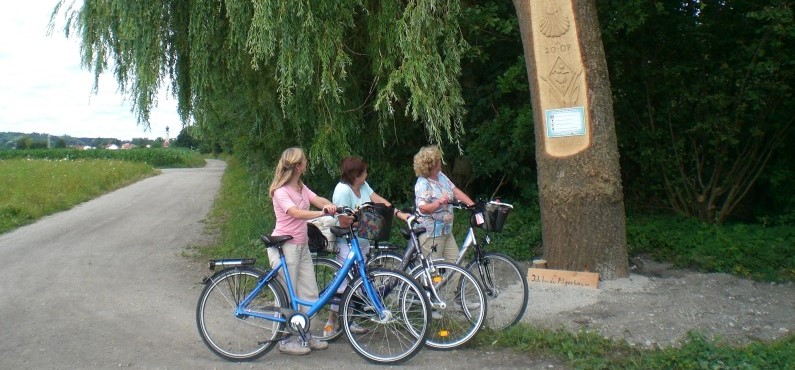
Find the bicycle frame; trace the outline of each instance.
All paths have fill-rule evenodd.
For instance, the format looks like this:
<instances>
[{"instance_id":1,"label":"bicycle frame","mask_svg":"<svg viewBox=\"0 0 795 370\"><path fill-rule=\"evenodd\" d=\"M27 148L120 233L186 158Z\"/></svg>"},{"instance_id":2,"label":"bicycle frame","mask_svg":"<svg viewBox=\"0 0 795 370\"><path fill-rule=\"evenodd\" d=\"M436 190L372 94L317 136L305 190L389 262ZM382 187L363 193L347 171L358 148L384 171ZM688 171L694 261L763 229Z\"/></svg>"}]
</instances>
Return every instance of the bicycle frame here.
<instances>
[{"instance_id":1,"label":"bicycle frame","mask_svg":"<svg viewBox=\"0 0 795 370\"><path fill-rule=\"evenodd\" d=\"M298 298L294 291L293 282L291 281L285 257L281 249L281 245L277 247L280 252L280 259L278 264L260 280L255 288L236 308L236 315L255 317L271 321L286 323L292 315L270 315L253 311L247 308L250 302L257 296L264 286L278 276L279 271L284 270L284 279L289 297L291 309L298 312L301 306L309 307L306 316L311 318L326 305L342 284L351 270L358 266L359 276L366 277L365 262L356 238L350 238L350 233L348 239L351 246L351 251L347 257L338 274L316 301L309 301ZM383 319L386 315L384 306L369 279L363 278L363 284L368 296L374 304L377 313Z\"/></svg>"},{"instance_id":2,"label":"bicycle frame","mask_svg":"<svg viewBox=\"0 0 795 370\"><path fill-rule=\"evenodd\" d=\"M413 275L416 270L424 270L423 280L430 280L430 273L436 272L436 268L432 259L425 256L422 252L417 232L416 234L413 226L417 223L417 219L422 216L415 213L410 216L406 221L408 228L409 238L407 247L402 258L400 269ZM436 287L446 285L448 278L444 276L441 282L425 281L433 296L438 298L438 293ZM408 266L415 259L419 260L419 264L409 271ZM441 303L431 302L432 305L437 305L444 309L445 304Z\"/></svg>"},{"instance_id":3,"label":"bicycle frame","mask_svg":"<svg viewBox=\"0 0 795 370\"><path fill-rule=\"evenodd\" d=\"M455 262L457 264L461 264L470 246L474 246L475 259L481 259L486 252L478 245L477 239L472 221L476 217L474 212L470 210L467 206L460 202L452 205L456 208L470 211L468 223L468 230L459 250L459 254ZM482 238L486 245L490 243L491 239L487 231L484 230L484 234ZM489 204L505 206L512 208L514 207L510 204L492 201L486 203Z\"/></svg>"}]
</instances>

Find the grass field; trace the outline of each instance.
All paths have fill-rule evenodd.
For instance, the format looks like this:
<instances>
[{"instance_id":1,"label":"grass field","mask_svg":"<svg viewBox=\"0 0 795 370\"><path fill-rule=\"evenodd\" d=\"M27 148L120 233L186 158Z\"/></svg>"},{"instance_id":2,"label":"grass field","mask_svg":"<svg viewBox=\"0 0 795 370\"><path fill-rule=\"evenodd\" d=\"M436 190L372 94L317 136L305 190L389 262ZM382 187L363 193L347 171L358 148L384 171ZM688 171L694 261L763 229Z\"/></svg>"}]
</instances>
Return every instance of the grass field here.
<instances>
[{"instance_id":1,"label":"grass field","mask_svg":"<svg viewBox=\"0 0 795 370\"><path fill-rule=\"evenodd\" d=\"M1 233L32 222L44 216L65 210L110 191L158 173L152 166L145 163L114 160L91 159L85 160L9 159L0 161L0 226Z\"/></svg>"}]
</instances>

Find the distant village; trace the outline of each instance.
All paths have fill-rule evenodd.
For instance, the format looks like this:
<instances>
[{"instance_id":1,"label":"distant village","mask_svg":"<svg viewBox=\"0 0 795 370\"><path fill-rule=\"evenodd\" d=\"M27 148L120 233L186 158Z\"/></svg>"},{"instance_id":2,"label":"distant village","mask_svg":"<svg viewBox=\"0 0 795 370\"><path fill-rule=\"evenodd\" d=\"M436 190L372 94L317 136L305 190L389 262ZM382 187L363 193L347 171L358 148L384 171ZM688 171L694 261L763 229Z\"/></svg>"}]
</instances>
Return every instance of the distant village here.
<instances>
[{"instance_id":1,"label":"distant village","mask_svg":"<svg viewBox=\"0 0 795 370\"><path fill-rule=\"evenodd\" d=\"M130 142L123 142L120 146L113 143L105 145L102 149L111 150L118 150L133 149L138 147L137 145ZM158 147L167 148L170 146L170 140L167 138L160 143L162 144ZM96 147L85 145L87 146L77 146L73 146L73 148L87 150L96 149ZM147 144L143 147L147 148L151 148L153 144Z\"/></svg>"},{"instance_id":2,"label":"distant village","mask_svg":"<svg viewBox=\"0 0 795 370\"><path fill-rule=\"evenodd\" d=\"M168 148L173 144L171 139L167 135L165 138L159 137L155 139L141 138L135 138L131 140L121 140L114 138L84 138L72 137L67 135L59 136L37 133L0 132L0 150L7 149L36 149L59 148L69 148L85 150L97 149L116 150L122 150L138 148Z\"/></svg>"}]
</instances>

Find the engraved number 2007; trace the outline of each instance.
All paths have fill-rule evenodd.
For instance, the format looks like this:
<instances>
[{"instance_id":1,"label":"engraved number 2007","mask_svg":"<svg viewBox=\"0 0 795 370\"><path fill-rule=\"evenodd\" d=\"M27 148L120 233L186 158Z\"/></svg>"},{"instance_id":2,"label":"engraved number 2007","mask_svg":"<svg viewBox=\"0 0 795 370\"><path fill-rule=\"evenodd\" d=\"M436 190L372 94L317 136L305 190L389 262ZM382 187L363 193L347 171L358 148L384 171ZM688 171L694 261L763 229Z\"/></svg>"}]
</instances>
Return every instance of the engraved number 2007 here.
<instances>
[{"instance_id":1,"label":"engraved number 2007","mask_svg":"<svg viewBox=\"0 0 795 370\"><path fill-rule=\"evenodd\" d=\"M560 52L567 52L571 50L571 45L569 44L561 44L563 45L558 45L549 47L545 47L545 53L548 54L554 54Z\"/></svg>"}]
</instances>

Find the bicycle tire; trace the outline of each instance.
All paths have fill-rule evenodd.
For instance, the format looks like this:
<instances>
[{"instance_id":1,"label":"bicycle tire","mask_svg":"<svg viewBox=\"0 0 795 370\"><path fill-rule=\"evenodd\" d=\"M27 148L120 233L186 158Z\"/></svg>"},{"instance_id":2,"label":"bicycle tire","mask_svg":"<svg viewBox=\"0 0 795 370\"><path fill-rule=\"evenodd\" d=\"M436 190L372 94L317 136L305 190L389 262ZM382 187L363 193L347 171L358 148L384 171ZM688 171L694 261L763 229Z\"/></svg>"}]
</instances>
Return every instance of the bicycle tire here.
<instances>
[{"instance_id":1,"label":"bicycle tire","mask_svg":"<svg viewBox=\"0 0 795 370\"><path fill-rule=\"evenodd\" d=\"M433 318L426 345L434 349L448 350L461 347L473 338L483 326L487 317L488 307L485 294L476 278L464 268L456 264L444 262L434 262L435 271L430 272L420 268L415 269L410 275L426 289L433 311ZM435 296L430 288L430 284L434 285ZM443 302L445 307L440 307Z\"/></svg>"},{"instance_id":2,"label":"bicycle tire","mask_svg":"<svg viewBox=\"0 0 795 370\"><path fill-rule=\"evenodd\" d=\"M283 333L285 323L266 320L246 315L236 315L236 309L240 302L252 291L259 281L266 273L259 269L247 267L235 267L221 271L207 282L197 302L196 321L200 336L207 347L218 356L230 361L249 361L259 358L271 350ZM275 314L277 307L287 307L287 301L280 283L274 280L264 287L250 304L251 309L264 308L259 312Z\"/></svg>"},{"instance_id":3,"label":"bicycle tire","mask_svg":"<svg viewBox=\"0 0 795 370\"><path fill-rule=\"evenodd\" d=\"M372 283L384 306L386 316L382 318L374 309L375 305L364 291L364 280L359 276L351 283L343 301L343 309L344 329L351 345L358 354L369 362L381 364L399 364L411 358L422 349L428 335L431 319L430 304L417 282L401 271L385 269L374 269L367 272L367 277ZM354 320L367 331L353 333L349 326Z\"/></svg>"},{"instance_id":4,"label":"bicycle tire","mask_svg":"<svg viewBox=\"0 0 795 370\"><path fill-rule=\"evenodd\" d=\"M341 324L342 320L338 317L336 317L330 331L326 331L328 320L331 315L338 315L341 298L332 298L332 301L325 306L310 319L310 332L312 336L330 342L334 341L344 334ZM317 282L320 295L324 294L325 290L335 278L341 267L339 263L334 258L317 257L313 257L313 263Z\"/></svg>"},{"instance_id":5,"label":"bicycle tire","mask_svg":"<svg viewBox=\"0 0 795 370\"><path fill-rule=\"evenodd\" d=\"M374 256L369 259L367 263L368 268L383 268L388 269L401 270L402 259L401 255L395 252L391 251L380 251Z\"/></svg>"},{"instance_id":6,"label":"bicycle tire","mask_svg":"<svg viewBox=\"0 0 795 370\"><path fill-rule=\"evenodd\" d=\"M529 290L526 277L522 272L517 262L505 254L497 252L485 253L482 260L474 259L467 265L467 269L480 280L488 302L488 314L485 325L492 330L501 330L516 324L524 315L529 299Z\"/></svg>"}]
</instances>

